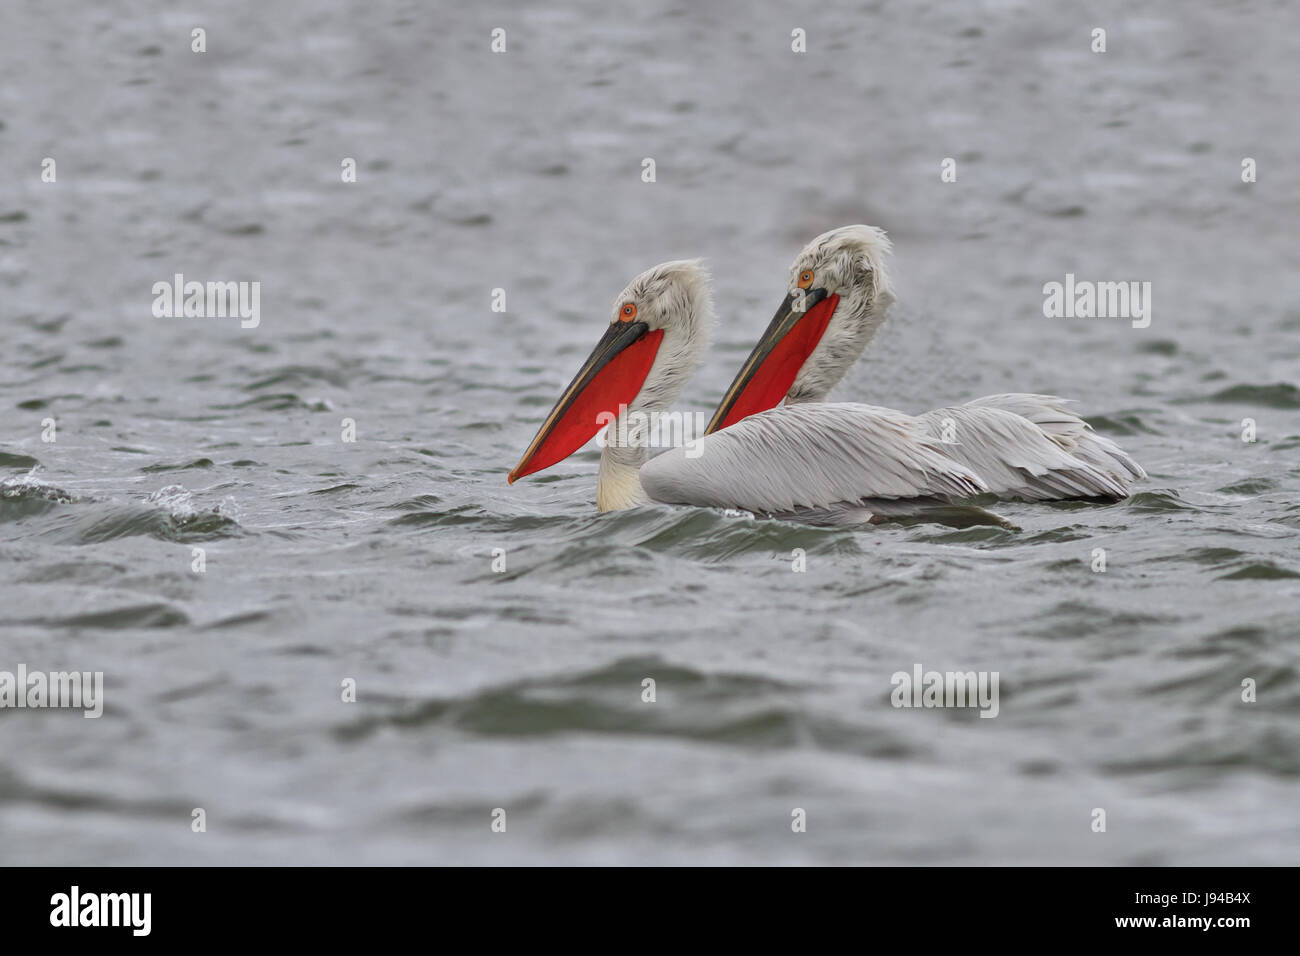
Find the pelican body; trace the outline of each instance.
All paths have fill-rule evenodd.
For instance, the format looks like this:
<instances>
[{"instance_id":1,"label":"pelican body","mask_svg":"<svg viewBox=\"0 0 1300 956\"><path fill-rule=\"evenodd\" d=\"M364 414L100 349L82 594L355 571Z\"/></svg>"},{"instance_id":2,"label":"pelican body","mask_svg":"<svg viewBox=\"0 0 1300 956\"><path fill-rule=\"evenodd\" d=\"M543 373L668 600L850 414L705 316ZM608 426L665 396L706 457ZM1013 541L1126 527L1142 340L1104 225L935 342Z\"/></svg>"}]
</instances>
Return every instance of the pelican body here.
<instances>
[{"instance_id":1,"label":"pelican body","mask_svg":"<svg viewBox=\"0 0 1300 956\"><path fill-rule=\"evenodd\" d=\"M827 232L807 245L792 265L785 299L723 398L692 455L676 447L647 461L645 436L629 421L665 411L700 364L714 321L708 278L698 260L663 263L635 278L616 299L609 328L541 426L510 477L510 482L563 460L611 422L599 468L596 503L601 511L632 507L647 501L734 509L837 523L876 520L986 493L1035 500L1074 498L1122 499L1145 471L1113 442L1097 434L1053 395L998 394L916 416L878 406L824 401L881 327L895 295L883 262L891 247L882 230L856 224Z\"/></svg>"},{"instance_id":2,"label":"pelican body","mask_svg":"<svg viewBox=\"0 0 1300 956\"><path fill-rule=\"evenodd\" d=\"M892 247L884 231L862 224L833 229L810 242L791 265L788 295L718 406L707 432L723 430L782 401L788 406L822 402L875 337L895 296L884 262ZM947 457L972 469L995 495L1035 500L1082 498L1123 499L1133 481L1147 477L1144 470L1114 442L1097 434L1056 396L1015 393L991 395L910 418L926 435L942 442ZM887 410L857 405L837 405L835 414L853 417L884 415Z\"/></svg>"},{"instance_id":3,"label":"pelican body","mask_svg":"<svg viewBox=\"0 0 1300 956\"><path fill-rule=\"evenodd\" d=\"M668 409L701 362L715 320L708 277L698 260L662 263L636 277L615 300L612 318L602 338L551 410L509 477L511 482L557 463L582 447L605 423L609 425L597 475L597 507L602 511L631 508L647 501L740 509L764 514L809 513L846 507L860 509L867 500L963 498L988 490L975 471L947 456L941 443L927 434L919 422L899 413L862 406L811 404L772 408L700 440L695 456L678 447L647 461L647 443L639 422Z\"/></svg>"}]
</instances>

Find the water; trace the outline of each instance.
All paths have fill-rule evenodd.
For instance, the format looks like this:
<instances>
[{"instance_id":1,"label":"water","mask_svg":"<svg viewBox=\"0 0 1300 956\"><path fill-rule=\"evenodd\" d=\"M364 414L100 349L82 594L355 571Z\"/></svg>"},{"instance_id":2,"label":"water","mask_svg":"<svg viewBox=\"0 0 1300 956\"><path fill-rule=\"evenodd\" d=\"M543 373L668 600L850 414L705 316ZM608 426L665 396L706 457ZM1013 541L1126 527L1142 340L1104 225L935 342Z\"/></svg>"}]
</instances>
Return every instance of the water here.
<instances>
[{"instance_id":1,"label":"water","mask_svg":"<svg viewBox=\"0 0 1300 956\"><path fill-rule=\"evenodd\" d=\"M446 4L234 3L197 13L157 4L29 5L6 11L0 59L0 408L0 668L103 670L105 715L7 709L0 716L0 860L6 863L1295 863L1299 846L1300 262L1294 67L1300 53L1300 11L1282 4L1066 4L819 4L789 12L661 1L609 7L587 0L507 12ZM709 412L782 296L788 261L817 232L854 221L891 232L899 303L884 334L835 396L915 411L1006 389L1062 393L1151 472L1129 502L997 505L1020 530L919 526L829 531L686 508L594 513L595 448L509 488L504 477L607 320L611 300L633 274L665 258L708 257L721 319L716 343L680 407ZM1042 317L1043 283L1078 278L1152 281L1153 324ZM1000 715L890 707L891 674L924 668L1000 672ZM190 279L260 281L262 320L154 318L152 285L180 272ZM1108 27L1108 53L1090 52L1092 27ZM507 54L487 52L494 26L507 29ZM789 52L793 27L807 30L808 54ZM943 158L957 159L958 182L939 182ZM207 29L207 53L189 51L193 27ZM1240 182L1245 156L1258 160L1258 183ZM341 183L342 158L357 159L358 182ZM57 159L57 182L39 181L43 157ZM492 289L506 289L507 313L490 311ZM507 832L490 832L493 809L507 810ZM791 833L793 808L807 812L807 833Z\"/></svg>"}]
</instances>

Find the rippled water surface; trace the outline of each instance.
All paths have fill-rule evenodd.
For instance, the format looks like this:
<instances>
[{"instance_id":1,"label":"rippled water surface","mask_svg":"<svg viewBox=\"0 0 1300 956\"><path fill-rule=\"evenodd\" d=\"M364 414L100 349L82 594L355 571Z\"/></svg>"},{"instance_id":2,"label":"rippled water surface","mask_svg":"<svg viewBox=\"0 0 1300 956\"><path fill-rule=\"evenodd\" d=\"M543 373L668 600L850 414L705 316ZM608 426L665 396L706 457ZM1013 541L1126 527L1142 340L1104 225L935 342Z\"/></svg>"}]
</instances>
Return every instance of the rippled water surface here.
<instances>
[{"instance_id":1,"label":"rippled water surface","mask_svg":"<svg viewBox=\"0 0 1300 956\"><path fill-rule=\"evenodd\" d=\"M0 669L102 670L105 714L0 710L0 861L8 863L1295 863L1300 845L1300 243L1300 129L1295 110L1300 10L1289 4L821 3L786 10L729 4L563 2L525 8L331 3L12 5L0 43ZM999 390L1061 393L1151 474L1123 504L996 504L1014 529L917 524L848 532L666 506L595 514L595 448L509 488L504 477L607 320L610 301L632 275L665 258L708 257L721 318L714 347L680 407L709 412L783 294L789 260L812 235L854 221L890 231L899 301L884 334L835 396L917 411ZM1153 283L1152 324L1042 317L1042 286L1066 275ZM1000 672L1000 715L890 707L891 674L924 668ZM261 320L154 318L152 284L173 277L261 282ZM507 29L507 54L489 53L491 28ZM808 53L790 53L792 28L807 30ZM1108 52L1090 52L1095 26L1108 28ZM1241 183L1242 157L1258 161L1258 182ZM358 182L341 183L342 158L357 159ZM945 157L957 160L957 183L939 182ZM807 833L791 833L792 808L807 811ZM57 182L40 181L42 158L57 160ZM490 832L492 809L507 810L507 832ZM207 53L189 50L196 26L207 29ZM205 808L207 833L191 832L193 808Z\"/></svg>"}]
</instances>

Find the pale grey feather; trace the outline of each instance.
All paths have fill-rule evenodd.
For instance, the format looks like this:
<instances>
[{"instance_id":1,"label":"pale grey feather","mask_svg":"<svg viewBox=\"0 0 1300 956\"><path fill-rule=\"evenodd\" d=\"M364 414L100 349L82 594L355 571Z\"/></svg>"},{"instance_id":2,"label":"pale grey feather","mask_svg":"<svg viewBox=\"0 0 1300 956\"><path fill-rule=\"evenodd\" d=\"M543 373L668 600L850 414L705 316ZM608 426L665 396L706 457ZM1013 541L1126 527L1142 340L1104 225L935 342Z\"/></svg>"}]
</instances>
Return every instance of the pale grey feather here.
<instances>
[{"instance_id":1,"label":"pale grey feather","mask_svg":"<svg viewBox=\"0 0 1300 956\"><path fill-rule=\"evenodd\" d=\"M1145 472L1109 440L1096 435L1083 420L1064 409L1060 399L1025 394L991 395L959 406L937 409L918 417L928 435L941 441L947 454L978 473L994 494L1037 500L1099 497L1117 499L1128 497L1128 485Z\"/></svg>"},{"instance_id":2,"label":"pale grey feather","mask_svg":"<svg viewBox=\"0 0 1300 956\"><path fill-rule=\"evenodd\" d=\"M963 498L988 490L978 474L946 455L944 446L928 436L915 418L896 411L864 405L831 403L782 406L747 418L686 447L671 449L643 465L638 476L648 497L664 503L735 508L766 514L814 509L871 498L896 499L928 497Z\"/></svg>"},{"instance_id":3,"label":"pale grey feather","mask_svg":"<svg viewBox=\"0 0 1300 956\"><path fill-rule=\"evenodd\" d=\"M1024 417L1040 427L1054 441L1076 457L1110 474L1127 487L1131 482L1148 477L1145 470L1114 441L1096 433L1091 425L1066 407L1072 401L1055 396L1025 393L1008 393L987 396L973 400L966 405L1002 408Z\"/></svg>"},{"instance_id":4,"label":"pale grey feather","mask_svg":"<svg viewBox=\"0 0 1300 956\"><path fill-rule=\"evenodd\" d=\"M1086 422L1066 409L1064 401L1056 397L1023 393L987 396L954 409L941 409L919 416L929 435L941 438L943 419L960 420L965 433L956 446L945 446L952 457L977 470L997 494L1042 500L1083 497L1127 498L1129 485L1145 476L1144 470L1114 442L1095 433ZM786 403L821 403L874 337L895 297L885 263L892 246L881 231L857 224L832 230L812 240L797 256L791 270L791 290L805 270L813 273L812 283L841 298L818 344L799 371L786 397Z\"/></svg>"}]
</instances>

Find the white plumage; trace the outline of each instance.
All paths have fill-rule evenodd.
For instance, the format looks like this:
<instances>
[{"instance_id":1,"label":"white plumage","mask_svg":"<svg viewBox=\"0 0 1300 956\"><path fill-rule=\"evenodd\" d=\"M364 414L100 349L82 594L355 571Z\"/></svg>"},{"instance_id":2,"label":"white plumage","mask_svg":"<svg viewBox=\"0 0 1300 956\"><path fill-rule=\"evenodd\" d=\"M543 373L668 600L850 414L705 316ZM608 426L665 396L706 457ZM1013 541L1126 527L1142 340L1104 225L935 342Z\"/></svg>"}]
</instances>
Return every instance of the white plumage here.
<instances>
[{"instance_id":1,"label":"white plumage","mask_svg":"<svg viewBox=\"0 0 1300 956\"><path fill-rule=\"evenodd\" d=\"M737 508L762 513L777 513L842 504L857 504L866 499L963 498L988 490L978 474L945 454L945 446L928 435L919 420L892 410L852 404L807 404L780 407L752 416L702 439L694 449L674 448L642 465L639 478L649 498L665 503Z\"/></svg>"},{"instance_id":2,"label":"white plumage","mask_svg":"<svg viewBox=\"0 0 1300 956\"><path fill-rule=\"evenodd\" d=\"M618 329L643 330L642 341L660 335L653 362L631 401L616 410L601 459L596 497L600 511L633 507L648 500L851 523L921 510L988 492L1034 500L1127 496L1130 483L1146 476L1142 468L1113 442L1097 434L1057 397L1031 394L995 395L914 416L882 407L823 401L877 332L895 295L883 262L891 247L883 232L867 226L845 226L817 238L802 251L791 271L791 297L814 286L833 312L799 367L780 405L745 417L720 430L646 461L645 430L633 421L668 409L700 362L714 318L707 275L697 261L668 262L639 275L618 298L609 331L585 368L596 374L606 342L622 343ZM579 377L551 413L511 477L538 469L528 465L561 419L576 450L587 422L565 417L586 378ZM791 329L786 318L770 327L714 417L719 425L759 366Z\"/></svg>"},{"instance_id":3,"label":"white plumage","mask_svg":"<svg viewBox=\"0 0 1300 956\"><path fill-rule=\"evenodd\" d=\"M928 411L915 419L929 437L940 440L945 456L977 473L989 491L1001 496L1040 500L1079 498L1126 498L1130 484L1147 476L1144 470L1113 441L1097 434L1084 420L1065 408L1066 401L1055 396L1017 393L985 396L961 405ZM884 263L892 248L883 231L863 224L836 228L812 240L795 259L790 270L789 291L817 286L840 300L818 344L804 362L785 397L786 404L822 403L875 336L896 296ZM836 405L843 410L870 406ZM902 415L882 408L875 412Z\"/></svg>"},{"instance_id":4,"label":"white plumage","mask_svg":"<svg viewBox=\"0 0 1300 956\"><path fill-rule=\"evenodd\" d=\"M1097 497L1117 499L1127 497L1129 484L1146 476L1144 469L1109 439L1099 435L1083 420L1064 408L1064 400L1053 396L1015 393L986 396L959 406L937 409L918 416L928 435L941 439L950 438L943 446L948 456L972 468L983 478L991 492L1002 496L1038 500Z\"/></svg>"}]
</instances>

